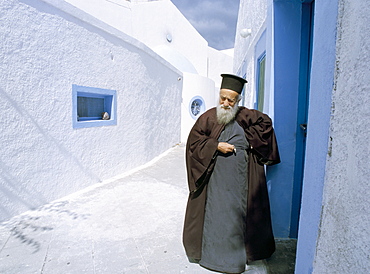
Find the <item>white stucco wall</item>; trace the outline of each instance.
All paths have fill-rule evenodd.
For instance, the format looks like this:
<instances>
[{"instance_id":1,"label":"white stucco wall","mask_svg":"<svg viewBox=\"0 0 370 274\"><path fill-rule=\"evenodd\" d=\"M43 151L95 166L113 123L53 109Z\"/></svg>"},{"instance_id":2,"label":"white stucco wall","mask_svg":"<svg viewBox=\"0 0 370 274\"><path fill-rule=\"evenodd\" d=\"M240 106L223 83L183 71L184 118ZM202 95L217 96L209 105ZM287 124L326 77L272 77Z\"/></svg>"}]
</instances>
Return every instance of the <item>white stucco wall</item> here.
<instances>
[{"instance_id":1,"label":"white stucco wall","mask_svg":"<svg viewBox=\"0 0 370 274\"><path fill-rule=\"evenodd\" d=\"M370 115L370 100L369 96L370 82L369 74L370 68L370 38L368 34L370 30L368 16L370 9L367 1L359 1L341 0L339 4L338 20L337 47L336 68L332 102L332 113L330 125L330 139L323 199L321 222L314 265L313 273L368 273L370 266L369 254L370 246L369 230L370 226L370 201L368 196L370 192L369 180L370 174L368 165L369 161L370 148L368 139L370 135L370 123L368 119Z\"/></svg>"},{"instance_id":2,"label":"white stucco wall","mask_svg":"<svg viewBox=\"0 0 370 274\"><path fill-rule=\"evenodd\" d=\"M181 73L143 44L132 38L101 22L63 1L53 0L38 0L28 1L9 0L0 2L1 23L0 28L0 110L4 117L0 122L1 131L0 136L0 221L63 196L122 173L147 162L161 153L180 142L180 125L182 84ZM72 84L107 89L117 90L117 125L93 128L72 129Z\"/></svg>"},{"instance_id":3,"label":"white stucco wall","mask_svg":"<svg viewBox=\"0 0 370 274\"><path fill-rule=\"evenodd\" d=\"M221 51L216 50L210 47L208 49L208 75L207 77L211 79L215 82L215 86L216 90L218 90L221 84L222 79L221 74L222 73L233 73L233 49Z\"/></svg>"},{"instance_id":4,"label":"white stucco wall","mask_svg":"<svg viewBox=\"0 0 370 274\"><path fill-rule=\"evenodd\" d=\"M244 105L249 108L254 108L256 86L255 65L256 45L266 28L267 6L266 0L257 1L249 0L241 0L240 3L235 41L234 58L233 71L242 76L245 72L248 83L245 87L244 101ZM244 38L239 34L242 29L251 29L251 35ZM268 98L268 93L266 89L266 94L265 98ZM270 110L265 112L270 113Z\"/></svg>"},{"instance_id":5,"label":"white stucco wall","mask_svg":"<svg viewBox=\"0 0 370 274\"><path fill-rule=\"evenodd\" d=\"M123 32L137 39L153 49L163 46L169 47L170 52L177 52L191 63L195 68L197 73L203 76L207 76L207 59L208 43L181 13L171 1L133 1L131 2L119 0L103 1L105 0L65 0L68 2L90 14L102 21ZM167 41L167 36L171 38L171 42ZM166 58L169 54L166 54L162 57Z\"/></svg>"},{"instance_id":6,"label":"white stucco wall","mask_svg":"<svg viewBox=\"0 0 370 274\"><path fill-rule=\"evenodd\" d=\"M235 44L234 55L235 60L243 60L246 55L250 49L251 46L253 46L253 41L258 34L265 23L266 18L267 4L267 0L261 0L257 1L253 0L240 0L238 16L237 28L235 40ZM240 34L241 29L251 29L251 36L243 38ZM242 64L239 62L234 62L234 70L237 71Z\"/></svg>"},{"instance_id":7,"label":"white stucco wall","mask_svg":"<svg viewBox=\"0 0 370 274\"><path fill-rule=\"evenodd\" d=\"M103 0L63 0L74 6L93 16L115 28L127 34L132 36L132 20L131 1L119 0L111 0L107 1Z\"/></svg>"},{"instance_id":8,"label":"white stucco wall","mask_svg":"<svg viewBox=\"0 0 370 274\"><path fill-rule=\"evenodd\" d=\"M233 50L219 51L209 47L207 42L182 14L170 0L148 1L149 0L135 1L111 0L110 1L100 0L66 0L66 1L99 19L117 29L137 39L146 45L183 73L192 73L195 77L184 77L182 81L196 81L189 83L184 83L184 87L193 87L192 90L185 88L183 91L183 103L194 96L195 91L200 91L199 96L203 96L203 94L213 94L214 90L218 91L221 79L220 74L223 73L232 72L233 60ZM183 136L181 139L184 143L188 135L184 133L189 130L189 126L193 124L193 119L189 120L187 109L184 113L182 125ZM205 102L207 106L214 106L214 100ZM213 80L214 86L209 85ZM209 78L207 81L202 78ZM209 89L204 90L205 86ZM207 82L206 86L203 82Z\"/></svg>"},{"instance_id":9,"label":"white stucco wall","mask_svg":"<svg viewBox=\"0 0 370 274\"><path fill-rule=\"evenodd\" d=\"M191 62L199 75L207 77L207 64L208 42L204 39L181 13L171 1L153 1L151 2L143 3L132 5L133 20L132 25L134 37L143 42L151 48L155 48L161 45L165 45L177 51ZM168 34L171 39L172 39L170 43L167 39Z\"/></svg>"},{"instance_id":10,"label":"white stucco wall","mask_svg":"<svg viewBox=\"0 0 370 274\"><path fill-rule=\"evenodd\" d=\"M196 120L202 113L216 105L216 100L218 93L215 89L215 83L211 79L196 74L188 73L184 73L183 76L184 77L183 84L183 95L181 107L182 114L181 129L181 142L186 143L188 135ZM193 117L190 113L190 105L193 98L200 96L205 103L204 108L197 116Z\"/></svg>"}]
</instances>

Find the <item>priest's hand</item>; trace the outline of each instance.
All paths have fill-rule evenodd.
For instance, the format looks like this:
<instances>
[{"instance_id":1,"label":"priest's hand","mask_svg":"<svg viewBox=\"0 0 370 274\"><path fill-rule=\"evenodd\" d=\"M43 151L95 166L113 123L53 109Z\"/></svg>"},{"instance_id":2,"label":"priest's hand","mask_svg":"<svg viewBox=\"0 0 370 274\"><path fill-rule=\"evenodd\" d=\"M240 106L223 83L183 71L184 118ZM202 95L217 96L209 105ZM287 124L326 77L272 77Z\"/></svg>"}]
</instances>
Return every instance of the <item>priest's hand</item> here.
<instances>
[{"instance_id":1,"label":"priest's hand","mask_svg":"<svg viewBox=\"0 0 370 274\"><path fill-rule=\"evenodd\" d=\"M225 142L219 142L218 145L217 150L221 152L222 153L226 154L234 151L235 146Z\"/></svg>"}]
</instances>

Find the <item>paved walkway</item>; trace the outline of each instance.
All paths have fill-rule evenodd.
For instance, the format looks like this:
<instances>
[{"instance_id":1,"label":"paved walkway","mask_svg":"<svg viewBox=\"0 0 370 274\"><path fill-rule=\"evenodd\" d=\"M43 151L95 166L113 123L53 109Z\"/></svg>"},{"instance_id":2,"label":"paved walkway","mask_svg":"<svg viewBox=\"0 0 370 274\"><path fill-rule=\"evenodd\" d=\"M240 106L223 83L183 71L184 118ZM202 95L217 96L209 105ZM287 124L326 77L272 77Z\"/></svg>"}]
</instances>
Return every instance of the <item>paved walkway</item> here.
<instances>
[{"instance_id":1,"label":"paved walkway","mask_svg":"<svg viewBox=\"0 0 370 274\"><path fill-rule=\"evenodd\" d=\"M6 222L0 224L0 273L12 274L41 273L53 274L78 273L104 274L123 273L169 274L180 273L215 273L188 262L181 243L183 221L188 192L186 182L183 146L176 146L148 165L135 171L94 186L34 210L15 217ZM286 262L279 261L278 264L291 267L292 259L289 266ZM251 269L248 273L263 273ZM281 273L293 273L283 269ZM269 264L278 263L272 260Z\"/></svg>"}]
</instances>

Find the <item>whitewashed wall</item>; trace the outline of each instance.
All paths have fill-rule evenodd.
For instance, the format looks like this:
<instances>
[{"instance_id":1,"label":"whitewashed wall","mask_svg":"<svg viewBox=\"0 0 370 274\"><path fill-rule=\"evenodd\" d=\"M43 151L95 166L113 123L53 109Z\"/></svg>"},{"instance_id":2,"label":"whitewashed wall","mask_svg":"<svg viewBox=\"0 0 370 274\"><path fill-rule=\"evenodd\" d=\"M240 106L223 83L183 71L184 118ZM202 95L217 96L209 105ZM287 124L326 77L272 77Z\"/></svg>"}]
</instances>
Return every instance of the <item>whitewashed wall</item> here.
<instances>
[{"instance_id":1,"label":"whitewashed wall","mask_svg":"<svg viewBox=\"0 0 370 274\"><path fill-rule=\"evenodd\" d=\"M171 1L152 1L147 3L133 4L132 7L133 20L132 22L133 36L139 40L142 41L151 48L155 48L162 45L165 45L178 52L191 62L199 75L207 77L208 43L196 30L190 23L181 13ZM171 38L171 43L166 39Z\"/></svg>"},{"instance_id":2,"label":"whitewashed wall","mask_svg":"<svg viewBox=\"0 0 370 274\"><path fill-rule=\"evenodd\" d=\"M266 29L267 5L266 0L255 1L253 0L241 0L240 2L236 33L234 55L234 63L233 68L234 72L240 74L242 77L245 72L248 83L245 86L244 105L249 108L254 108L256 84L255 67L255 51L256 45L262 34ZM244 38L240 35L242 29L251 29L251 35ZM268 86L266 86L266 98L268 98L269 94ZM268 110L266 109L266 113L272 114L274 109ZM271 63L271 61L265 63L267 64ZM269 105L267 101L265 105ZM267 67L267 74L269 71ZM269 78L269 75L265 76ZM271 77L268 79L272 80Z\"/></svg>"},{"instance_id":3,"label":"whitewashed wall","mask_svg":"<svg viewBox=\"0 0 370 274\"><path fill-rule=\"evenodd\" d=\"M264 26L267 14L266 15L267 7L267 0L257 0L259 1L251 0L241 0L240 3L238 15L237 29L236 33L235 42L236 45L234 51L234 56L235 60L243 60L250 49L253 45L252 43L255 38L258 34L260 30ZM251 30L251 36L244 38L240 35L240 31L245 28ZM234 62L234 70L236 71L242 64L239 62ZM248 16L245 15L248 14Z\"/></svg>"},{"instance_id":4,"label":"whitewashed wall","mask_svg":"<svg viewBox=\"0 0 370 274\"><path fill-rule=\"evenodd\" d=\"M164 45L169 47L171 51L176 51L187 59L192 63L198 73L203 76L207 76L207 59L208 43L195 29L185 17L181 13L171 1L133 1L131 2L119 0L103 1L105 0L65 0L83 10L104 22L116 28L137 39L153 49ZM166 39L171 37L171 43Z\"/></svg>"},{"instance_id":5,"label":"whitewashed wall","mask_svg":"<svg viewBox=\"0 0 370 274\"><path fill-rule=\"evenodd\" d=\"M0 27L0 111L3 117L0 122L0 221L119 174L145 163L180 142L181 93L182 89L181 73L143 44L108 26L63 1L45 0L22 1L14 0L0 1L1 22ZM117 126L76 129L72 128L72 84L117 90Z\"/></svg>"},{"instance_id":6,"label":"whitewashed wall","mask_svg":"<svg viewBox=\"0 0 370 274\"><path fill-rule=\"evenodd\" d=\"M215 87L218 92L220 87L222 79L221 74L222 73L233 73L233 60L234 50L232 49L220 51L216 50L212 48L209 48L208 51L209 60L208 61L208 78L212 79L215 83Z\"/></svg>"},{"instance_id":7,"label":"whitewashed wall","mask_svg":"<svg viewBox=\"0 0 370 274\"><path fill-rule=\"evenodd\" d=\"M370 204L369 195L370 191L369 178L370 147L368 139L370 135L370 100L369 96L370 86L370 59L369 52L370 38L368 34L370 30L368 17L370 10L367 1L357 1L343 0L339 2L337 44L336 70L332 101L332 114L330 126L330 141L327 161L326 176L324 190L320 233L318 239L313 273L367 273L370 268L369 252L370 244L369 232L370 224Z\"/></svg>"},{"instance_id":8,"label":"whitewashed wall","mask_svg":"<svg viewBox=\"0 0 370 274\"><path fill-rule=\"evenodd\" d=\"M183 74L184 79L183 84L183 97L181 107L182 114L181 127L181 138L182 142L186 143L189 133L195 122L198 117L207 110L215 106L216 104L216 97L218 93L215 89L215 83L208 78L196 74L188 73ZM194 118L190 113L190 105L193 98L200 96L204 100L205 106L201 106L205 108L196 116Z\"/></svg>"},{"instance_id":9,"label":"whitewashed wall","mask_svg":"<svg viewBox=\"0 0 370 274\"><path fill-rule=\"evenodd\" d=\"M208 61L209 63L209 67L208 78L197 74L185 72L183 74L183 93L182 102L181 141L185 144L190 131L196 120L202 113L211 108L216 106L219 94L219 90L222 78L220 73L232 73L232 65L233 59L231 55L233 53L223 53L215 49L209 48L208 53L210 57ZM190 113L190 105L193 98L198 96L202 98L205 103L204 108L201 113L194 118Z\"/></svg>"},{"instance_id":10,"label":"whitewashed wall","mask_svg":"<svg viewBox=\"0 0 370 274\"><path fill-rule=\"evenodd\" d=\"M209 47L207 42L181 13L172 2L168 0L150 1L146 0L138 1L134 1L112 0L108 1L102 0L64 0L92 15L100 20L125 33L137 39L149 47L183 73L190 76L183 78L184 85L183 96L182 136L181 141L186 142L188 132L196 120L189 116L188 101L194 96L196 92L206 100L207 109L214 106L214 96L215 90L218 92L221 79L220 74L223 73L232 72L233 60L233 54L232 50L224 51L219 51ZM212 97L211 101L207 100Z\"/></svg>"},{"instance_id":11,"label":"whitewashed wall","mask_svg":"<svg viewBox=\"0 0 370 274\"><path fill-rule=\"evenodd\" d=\"M132 10L131 12L132 1L120 0L108 0L110 1L102 0L62 0L76 7L106 23L113 27L126 33L132 36L132 23L131 25L132 17ZM62 2L59 0L52 0L57 1Z\"/></svg>"}]
</instances>

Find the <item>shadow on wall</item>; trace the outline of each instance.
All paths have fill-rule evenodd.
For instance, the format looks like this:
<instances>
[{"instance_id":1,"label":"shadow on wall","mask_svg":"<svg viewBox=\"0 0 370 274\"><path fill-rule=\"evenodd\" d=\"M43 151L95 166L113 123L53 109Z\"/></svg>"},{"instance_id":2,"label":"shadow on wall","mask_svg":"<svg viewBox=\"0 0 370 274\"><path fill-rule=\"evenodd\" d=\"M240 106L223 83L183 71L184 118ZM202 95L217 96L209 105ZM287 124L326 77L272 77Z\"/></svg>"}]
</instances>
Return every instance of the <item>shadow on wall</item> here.
<instances>
[{"instance_id":1,"label":"shadow on wall","mask_svg":"<svg viewBox=\"0 0 370 274\"><path fill-rule=\"evenodd\" d=\"M44 195L36 190L34 186L37 182L29 183L33 178L21 178L21 175L32 169L34 175L41 171L41 166L51 164L46 158L41 159L42 162L37 162L38 159L26 159L27 155L19 155L18 158L25 157L22 163L27 163L27 167L23 166L14 166L15 162L11 160L7 161L5 157L12 157L12 155L2 153L0 156L0 196L4 196L0 210L0 221L3 221L17 213L20 213L19 210L23 211L36 208L48 202ZM81 162L56 139L44 130L33 117L4 91L0 87L0 98L6 103L2 102L3 105L9 104L12 109L6 111L12 114L18 120L22 120L26 125L31 125L34 132L40 133L42 138L43 146L58 152L69 164L77 168L84 174L95 182L100 182L100 178L90 170L81 164ZM6 142L13 142L19 152L27 141L22 139L15 140L15 138L11 140L3 137L1 146L5 148L11 145ZM8 200L11 204L16 205L11 208L17 208L19 212L10 212L4 205L4 199ZM18 137L17 132L13 132L13 136ZM22 128L17 128L16 131L22 131ZM27 135L22 132L21 138ZM13 120L9 113L8 119ZM40 181L42 182L43 179L40 173ZM36 156L37 154L36 147L35 150ZM29 191L32 187L32 193Z\"/></svg>"},{"instance_id":2,"label":"shadow on wall","mask_svg":"<svg viewBox=\"0 0 370 274\"><path fill-rule=\"evenodd\" d=\"M2 204L0 207L0 222L12 216L13 215L4 205L5 200L14 201L11 203L21 203L25 208L29 209L33 209L38 205L46 203L45 198L41 195L33 195L23 187L21 182L17 177L12 175L12 173L8 171L13 169L7 166L5 162L0 159L0 177L1 181L0 186L0 196L2 196ZM18 194L22 193L22 197Z\"/></svg>"}]
</instances>

